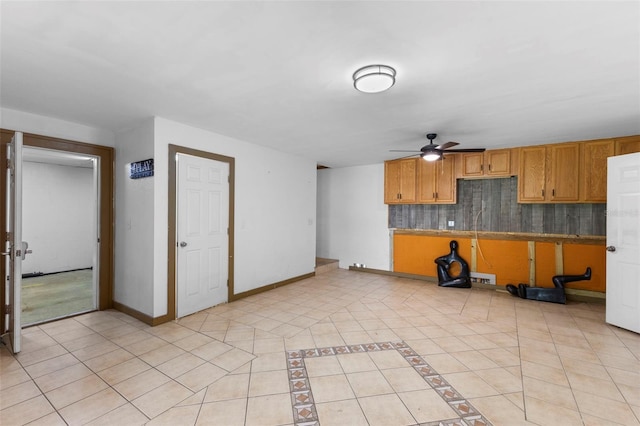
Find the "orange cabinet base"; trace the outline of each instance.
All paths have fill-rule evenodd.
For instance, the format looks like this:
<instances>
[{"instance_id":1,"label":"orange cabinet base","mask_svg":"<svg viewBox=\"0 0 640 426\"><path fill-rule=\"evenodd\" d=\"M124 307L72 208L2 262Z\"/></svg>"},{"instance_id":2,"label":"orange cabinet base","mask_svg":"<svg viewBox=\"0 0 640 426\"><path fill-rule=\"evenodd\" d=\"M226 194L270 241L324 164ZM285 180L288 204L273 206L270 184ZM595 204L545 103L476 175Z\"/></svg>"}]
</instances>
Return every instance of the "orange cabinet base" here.
<instances>
[{"instance_id":1,"label":"orange cabinet base","mask_svg":"<svg viewBox=\"0 0 640 426\"><path fill-rule=\"evenodd\" d=\"M553 237L520 234L517 238L505 233L502 238L494 233L486 239L481 234L476 241L475 235L445 234L436 231L431 235L414 231L407 232L395 231L393 235L393 271L431 277L438 277L434 259L449 252L449 242L454 238L459 244L459 253L469 264L473 272L495 274L497 285L525 283L541 287L554 287L551 279L554 275L571 274L582 274L589 265L593 271L591 280L568 283L566 288L599 292L605 292L606 288L605 249L604 238L601 243L592 241L570 240L566 238L559 238L555 242Z\"/></svg>"}]
</instances>

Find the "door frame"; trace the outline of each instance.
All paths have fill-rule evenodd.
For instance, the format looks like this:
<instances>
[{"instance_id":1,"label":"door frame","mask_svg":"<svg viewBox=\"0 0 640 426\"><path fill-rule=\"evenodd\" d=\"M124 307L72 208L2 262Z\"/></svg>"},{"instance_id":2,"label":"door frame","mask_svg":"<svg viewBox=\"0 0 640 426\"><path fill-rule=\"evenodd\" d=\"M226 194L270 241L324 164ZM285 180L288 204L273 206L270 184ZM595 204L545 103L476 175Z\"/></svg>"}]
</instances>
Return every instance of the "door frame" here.
<instances>
[{"instance_id":1,"label":"door frame","mask_svg":"<svg viewBox=\"0 0 640 426\"><path fill-rule=\"evenodd\" d=\"M177 145L169 144L168 171L169 184L168 189L168 257L167 262L168 266L167 285L167 315L154 318L152 325L156 325L177 319L177 300L176 296L177 286L177 169L176 154L184 154L227 163L229 167L229 219L228 224L229 228L228 249L228 284L227 302L234 301L234 230L235 158Z\"/></svg>"},{"instance_id":2,"label":"door frame","mask_svg":"<svg viewBox=\"0 0 640 426\"><path fill-rule=\"evenodd\" d=\"M99 221L99 255L98 299L97 310L105 310L113 307L114 252L114 148L106 146L97 145L27 133L23 135L23 146L28 147L41 148L95 156L100 158L99 187L100 216ZM0 129L0 162L6 165L6 145L16 131L7 129ZM6 178L5 173L0 173L0 196L4 205L6 198ZM2 311L2 327L4 327L4 313L5 299L4 292L0 292L0 307ZM0 223L4 223L6 212L4 206L0 211ZM0 262L0 272L4 277L5 271L4 262Z\"/></svg>"}]
</instances>

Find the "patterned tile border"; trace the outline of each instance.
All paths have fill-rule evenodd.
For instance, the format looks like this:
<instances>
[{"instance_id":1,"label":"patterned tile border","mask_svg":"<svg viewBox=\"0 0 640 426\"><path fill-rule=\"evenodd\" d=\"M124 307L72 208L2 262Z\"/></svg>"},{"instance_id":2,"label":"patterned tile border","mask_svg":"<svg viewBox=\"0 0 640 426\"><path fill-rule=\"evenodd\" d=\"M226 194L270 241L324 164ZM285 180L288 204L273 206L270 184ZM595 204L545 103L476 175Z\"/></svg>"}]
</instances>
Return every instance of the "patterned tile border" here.
<instances>
[{"instance_id":1,"label":"patterned tile border","mask_svg":"<svg viewBox=\"0 0 640 426\"><path fill-rule=\"evenodd\" d=\"M491 424L482 414L478 412L468 400L461 395L440 375L404 342L385 342L364 344L306 349L287 351L287 366L295 426L320 426L317 412L304 360L306 358L329 356L335 356L341 354L394 350L398 351L404 358L460 417L456 418L421 424L425 426L450 426L457 425L490 426Z\"/></svg>"}]
</instances>

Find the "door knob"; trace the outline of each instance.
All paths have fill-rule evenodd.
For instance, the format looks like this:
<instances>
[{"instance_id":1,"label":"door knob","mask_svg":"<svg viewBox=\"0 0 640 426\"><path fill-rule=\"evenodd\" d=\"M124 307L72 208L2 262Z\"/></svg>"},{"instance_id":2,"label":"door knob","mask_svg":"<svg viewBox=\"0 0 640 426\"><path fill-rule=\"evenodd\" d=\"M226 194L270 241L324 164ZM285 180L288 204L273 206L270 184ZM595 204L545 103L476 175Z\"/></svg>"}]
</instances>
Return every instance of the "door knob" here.
<instances>
[{"instance_id":1,"label":"door knob","mask_svg":"<svg viewBox=\"0 0 640 426\"><path fill-rule=\"evenodd\" d=\"M23 241L22 244L22 249L21 254L22 260L25 260L27 254L31 254L32 252L32 250L28 249L29 244L28 243Z\"/></svg>"},{"instance_id":2,"label":"door knob","mask_svg":"<svg viewBox=\"0 0 640 426\"><path fill-rule=\"evenodd\" d=\"M616 251L616 247L614 246L608 246L607 245L606 250L610 252L614 252Z\"/></svg>"},{"instance_id":3,"label":"door knob","mask_svg":"<svg viewBox=\"0 0 640 426\"><path fill-rule=\"evenodd\" d=\"M187 243L183 241L179 243L180 247L186 247L187 245Z\"/></svg>"}]
</instances>

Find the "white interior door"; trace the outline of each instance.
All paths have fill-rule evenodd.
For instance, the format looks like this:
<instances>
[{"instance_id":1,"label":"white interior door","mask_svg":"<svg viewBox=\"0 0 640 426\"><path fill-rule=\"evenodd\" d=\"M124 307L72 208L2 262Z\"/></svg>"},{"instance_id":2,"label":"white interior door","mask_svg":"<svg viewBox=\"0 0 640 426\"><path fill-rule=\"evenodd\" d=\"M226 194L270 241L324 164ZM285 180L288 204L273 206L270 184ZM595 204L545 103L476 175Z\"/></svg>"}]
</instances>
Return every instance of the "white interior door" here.
<instances>
[{"instance_id":1,"label":"white interior door","mask_svg":"<svg viewBox=\"0 0 640 426\"><path fill-rule=\"evenodd\" d=\"M177 259L177 316L182 317L227 301L228 297L228 275L229 255L228 251L229 203L229 163L178 153L177 158Z\"/></svg>"},{"instance_id":2,"label":"white interior door","mask_svg":"<svg viewBox=\"0 0 640 426\"><path fill-rule=\"evenodd\" d=\"M636 332L640 333L640 254L640 153L624 155L608 158L607 204L606 303L606 322Z\"/></svg>"},{"instance_id":3,"label":"white interior door","mask_svg":"<svg viewBox=\"0 0 640 426\"><path fill-rule=\"evenodd\" d=\"M5 310L6 314L5 323L10 336L11 345L13 353L18 353L21 349L21 293L22 261L27 252L27 244L22 242L22 175L21 171L22 163L22 133L16 132L8 146L7 184L6 219L5 229L8 236L5 242L4 250L6 275L5 280L5 299L8 306Z\"/></svg>"}]
</instances>

